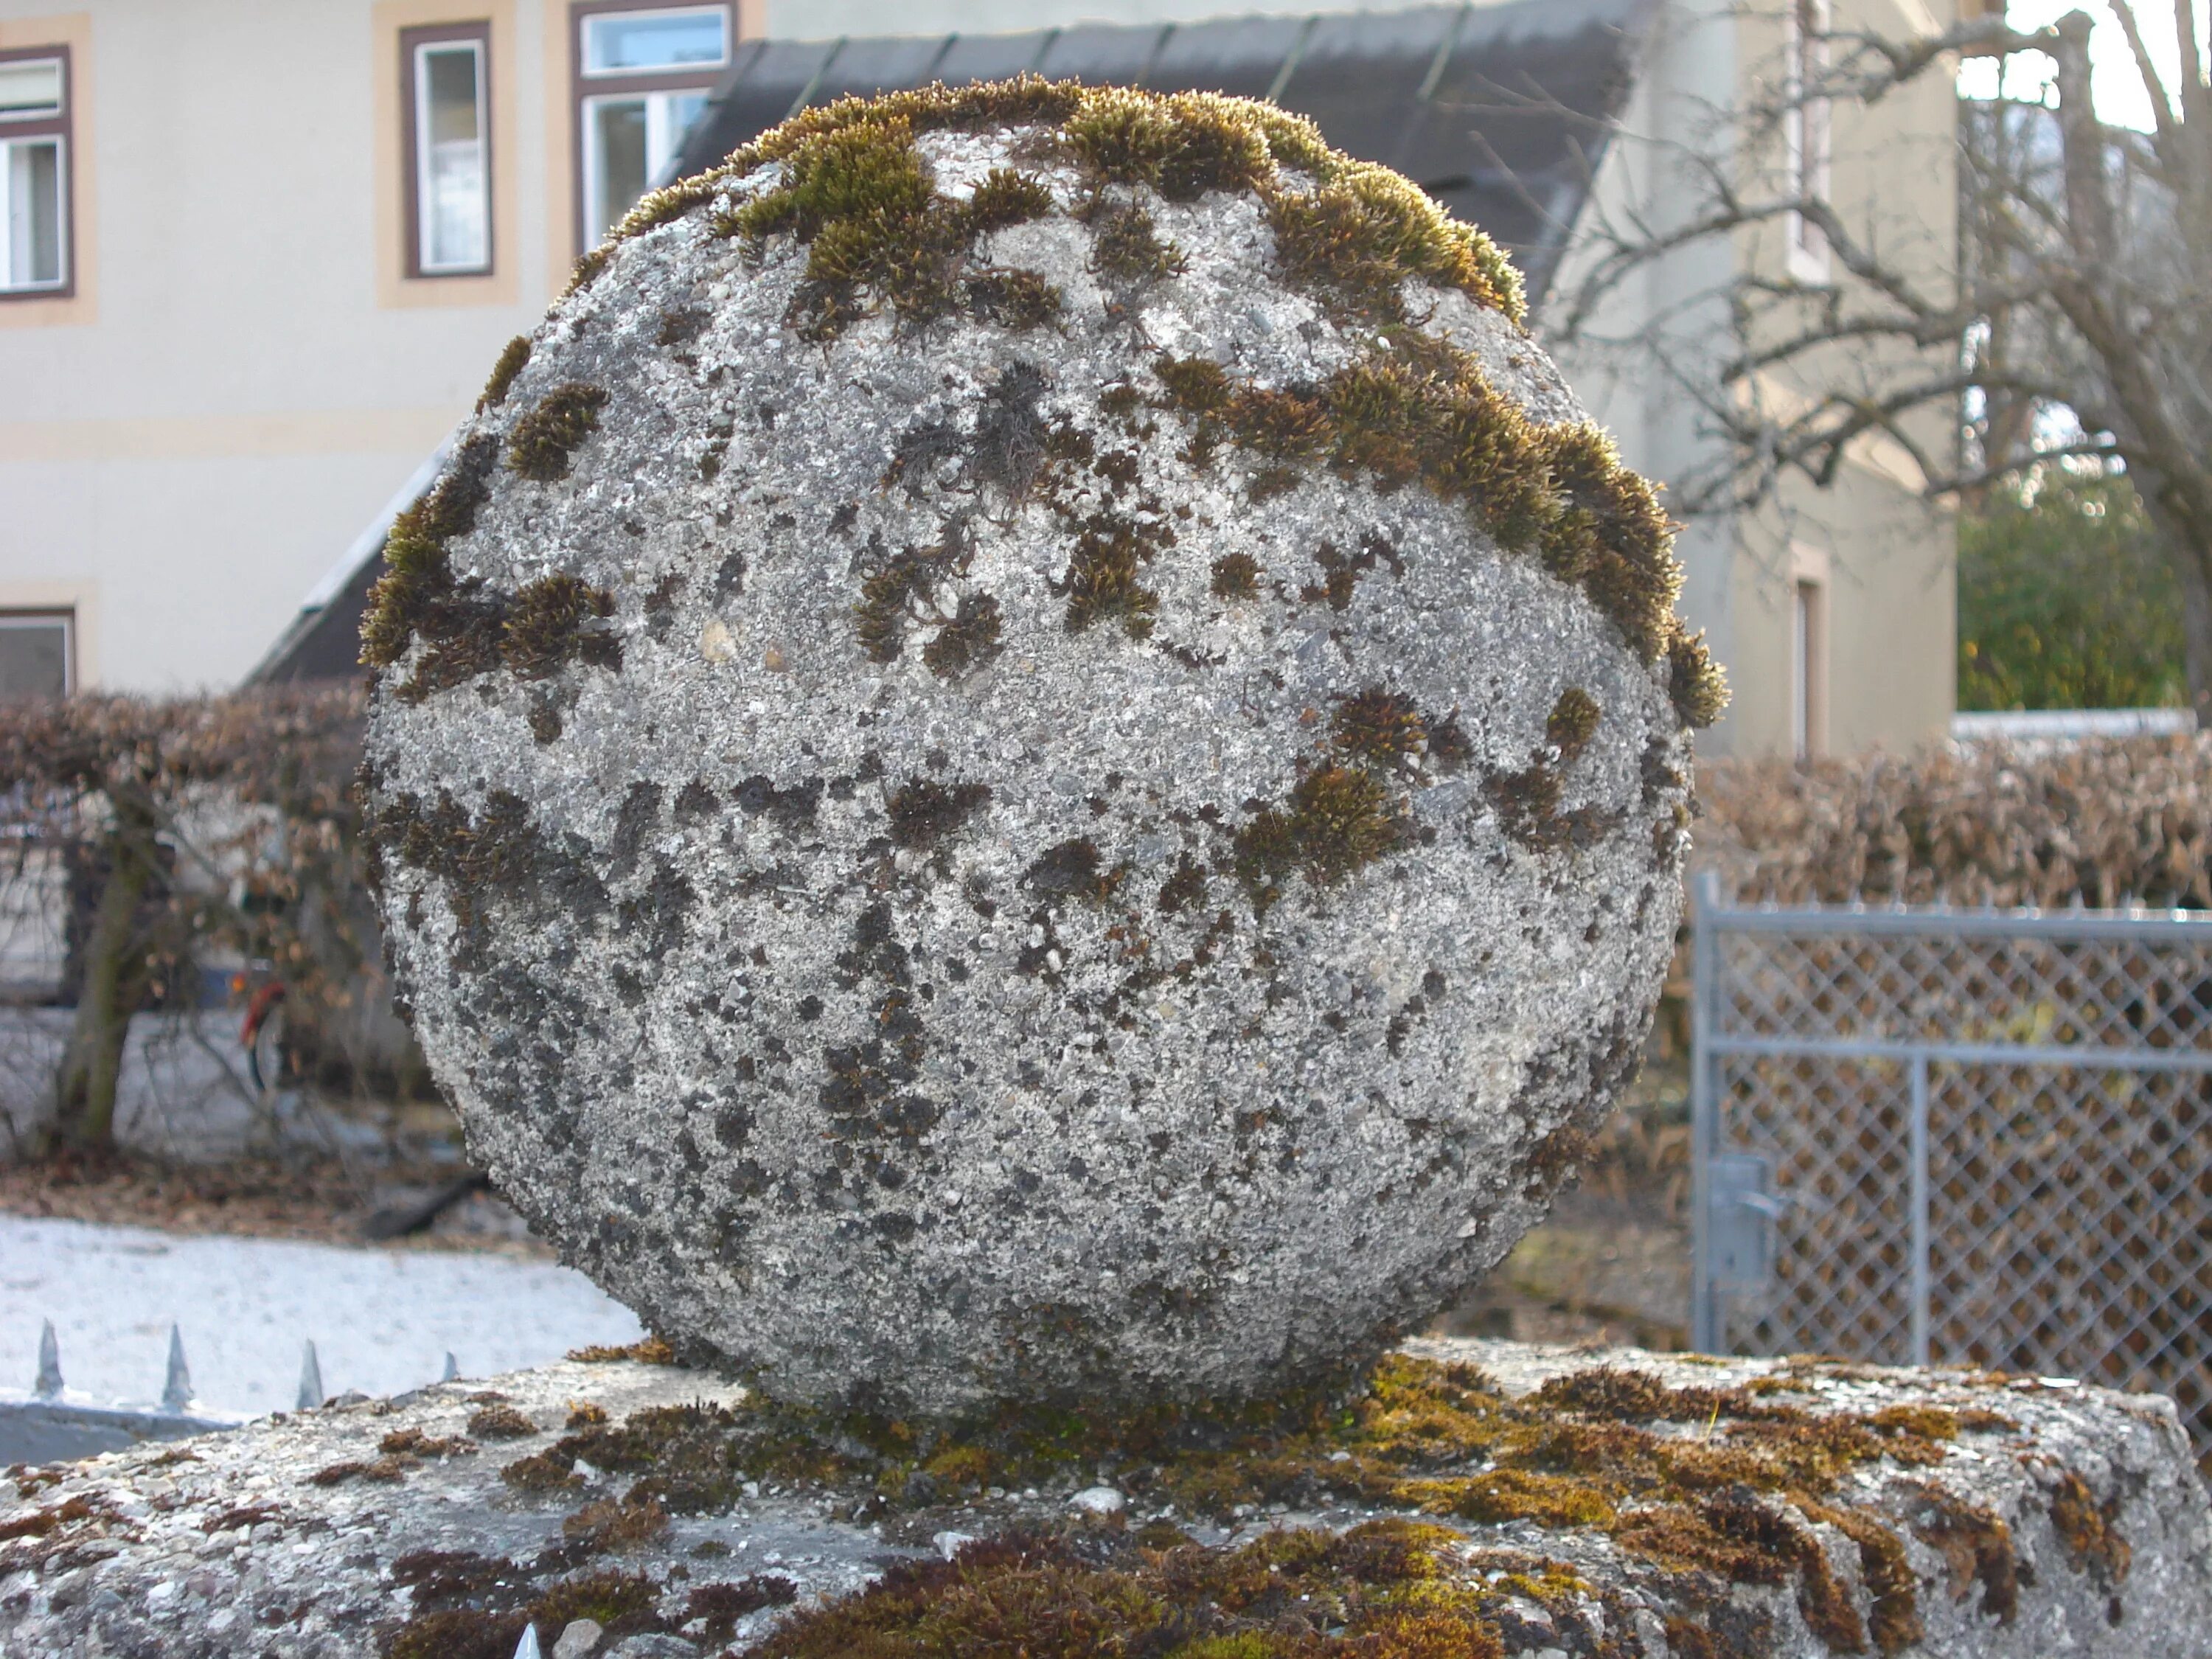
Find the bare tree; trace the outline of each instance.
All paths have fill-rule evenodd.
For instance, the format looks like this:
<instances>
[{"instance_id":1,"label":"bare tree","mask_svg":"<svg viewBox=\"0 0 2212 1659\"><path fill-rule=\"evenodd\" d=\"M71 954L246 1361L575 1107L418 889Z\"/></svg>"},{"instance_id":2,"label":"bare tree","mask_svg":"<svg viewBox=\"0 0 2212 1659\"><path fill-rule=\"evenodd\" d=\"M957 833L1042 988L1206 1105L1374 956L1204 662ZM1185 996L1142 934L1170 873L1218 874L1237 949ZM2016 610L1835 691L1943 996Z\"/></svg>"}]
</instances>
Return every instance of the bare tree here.
<instances>
[{"instance_id":1,"label":"bare tree","mask_svg":"<svg viewBox=\"0 0 2212 1659\"><path fill-rule=\"evenodd\" d=\"M2110 0L2156 119L2147 134L2106 125L2090 100L2090 16L2075 11L2049 28L2021 33L1991 18L1912 40L1842 30L1808 34L1794 61L1715 120L1702 143L1674 147L1695 204L1662 221L1638 210L1596 213L1547 311L1547 334L1571 354L1634 353L1691 400L1723 444L1709 476L1675 479L1675 511L1687 514L1762 505L1792 476L1829 487L1852 447L1878 441L1909 454L1929 497L1964 497L2063 456L2124 470L2140 493L2185 595L2187 684L2201 724L2212 729L2212 95L2197 36L2209 0L2177 0L2170 54L2179 72L2164 76L2134 0ZM1925 240L1905 254L1872 216L1838 209L1815 169L1773 164L1833 112L1873 117L1915 88L1950 87L1964 56L1994 57L2002 71L2052 64L2043 100L1960 100L1957 132L1959 232L1955 247L1930 260ZM1664 261L1784 228L1823 243L1825 276L1790 262L1717 261L1729 273L1697 296L1723 324L1691 349L1665 327L1618 331L1619 296ZM1812 14L1802 0L1785 0L1796 28Z\"/></svg>"}]
</instances>

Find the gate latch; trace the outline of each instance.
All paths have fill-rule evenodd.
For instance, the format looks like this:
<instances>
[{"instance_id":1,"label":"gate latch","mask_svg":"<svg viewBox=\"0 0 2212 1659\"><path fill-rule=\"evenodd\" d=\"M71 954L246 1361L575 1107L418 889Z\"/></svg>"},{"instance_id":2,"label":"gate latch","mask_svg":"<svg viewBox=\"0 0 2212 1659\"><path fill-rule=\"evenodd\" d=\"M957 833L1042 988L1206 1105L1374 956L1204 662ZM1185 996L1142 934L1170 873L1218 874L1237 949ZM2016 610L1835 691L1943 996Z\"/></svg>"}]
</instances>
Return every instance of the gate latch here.
<instances>
[{"instance_id":1,"label":"gate latch","mask_svg":"<svg viewBox=\"0 0 2212 1659\"><path fill-rule=\"evenodd\" d=\"M1757 1154L1724 1154L1713 1156L1709 1165L1708 1245L1714 1286L1738 1294L1764 1291L1771 1280L1773 1267L1775 1221L1791 1206L1789 1198L1773 1193L1771 1160Z\"/></svg>"}]
</instances>

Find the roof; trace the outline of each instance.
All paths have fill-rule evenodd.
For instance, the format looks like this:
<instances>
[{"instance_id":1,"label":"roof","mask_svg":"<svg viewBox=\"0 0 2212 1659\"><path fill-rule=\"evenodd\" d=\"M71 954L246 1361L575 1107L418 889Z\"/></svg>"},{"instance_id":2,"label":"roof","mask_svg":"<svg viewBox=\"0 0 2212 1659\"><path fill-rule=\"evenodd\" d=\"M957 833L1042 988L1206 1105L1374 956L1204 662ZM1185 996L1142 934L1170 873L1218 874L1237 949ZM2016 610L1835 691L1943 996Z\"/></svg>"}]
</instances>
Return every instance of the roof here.
<instances>
[{"instance_id":1,"label":"roof","mask_svg":"<svg viewBox=\"0 0 2212 1659\"><path fill-rule=\"evenodd\" d=\"M1333 147L1407 173L1456 216L1481 228L1514 256L1538 305L1632 81L1637 52L1655 6L1650 0L1512 0L1512 3L1441 5L1390 11L1237 17L1183 25L1085 25L999 35L756 41L745 46L687 141L674 172L696 173L807 106L940 81L951 85L1032 73L1164 91L1203 90L1270 100L1316 122Z\"/></svg>"},{"instance_id":2,"label":"roof","mask_svg":"<svg viewBox=\"0 0 2212 1659\"><path fill-rule=\"evenodd\" d=\"M1633 82L1636 58L1657 0L1510 0L1510 3L1441 5L1387 11L1231 18L1195 23L1132 26L1084 25L1011 34L761 41L746 44L687 141L672 176L697 173L810 105L940 82L958 84L1026 73L1167 91L1204 90L1267 99L1314 120L1334 148L1407 173L1455 216L1485 230L1516 259L1536 311ZM357 671L358 631L392 516L428 482L421 478L368 529L251 677L253 683L345 677Z\"/></svg>"}]
</instances>

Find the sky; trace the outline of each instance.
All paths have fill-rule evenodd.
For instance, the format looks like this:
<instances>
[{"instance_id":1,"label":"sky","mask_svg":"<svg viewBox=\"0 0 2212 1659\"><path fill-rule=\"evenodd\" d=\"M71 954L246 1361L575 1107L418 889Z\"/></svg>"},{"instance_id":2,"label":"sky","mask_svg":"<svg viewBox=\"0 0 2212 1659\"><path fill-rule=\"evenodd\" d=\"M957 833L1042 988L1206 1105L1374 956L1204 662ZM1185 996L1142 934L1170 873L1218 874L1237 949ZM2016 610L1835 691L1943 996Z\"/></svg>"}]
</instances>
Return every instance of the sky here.
<instances>
[{"instance_id":1,"label":"sky","mask_svg":"<svg viewBox=\"0 0 2212 1659\"><path fill-rule=\"evenodd\" d=\"M2146 88L2125 40L2106 0L2014 0L2007 13L2014 30L2041 28L2075 9L2087 10L2098 20L2092 40L2093 93L2100 114L2106 122L2147 131L2154 125L2153 94ZM2134 9L2148 46L2168 88L2176 83L2178 60L2173 21L2175 0L2135 0ZM2034 53L2013 59L2008 91L2016 97L2037 97L2050 78L2050 61ZM1996 90L1996 63L1970 59L1962 70L1961 88L1970 96L1990 96ZM2204 40L2204 0L2197 0L2199 42Z\"/></svg>"}]
</instances>

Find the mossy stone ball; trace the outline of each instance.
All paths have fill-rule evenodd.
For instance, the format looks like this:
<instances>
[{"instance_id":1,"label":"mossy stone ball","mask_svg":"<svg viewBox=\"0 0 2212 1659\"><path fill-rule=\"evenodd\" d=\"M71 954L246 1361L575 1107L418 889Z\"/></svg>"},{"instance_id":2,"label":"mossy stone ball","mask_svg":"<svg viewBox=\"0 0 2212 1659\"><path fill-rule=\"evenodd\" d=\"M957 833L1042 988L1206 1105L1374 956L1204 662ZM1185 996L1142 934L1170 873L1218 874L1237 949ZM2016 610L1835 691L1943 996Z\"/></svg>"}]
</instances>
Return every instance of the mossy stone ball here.
<instances>
[{"instance_id":1,"label":"mossy stone ball","mask_svg":"<svg viewBox=\"0 0 2212 1659\"><path fill-rule=\"evenodd\" d=\"M1533 1224L1638 1061L1675 937L1692 725L1718 712L1719 678L1675 622L1668 524L1527 334L1510 265L1400 177L1331 152L1310 126L1262 104L1024 82L829 106L644 203L498 369L432 490L395 525L364 638L376 678L366 777L380 899L398 981L428 1060L501 1188L564 1254L690 1356L733 1367L781 1401L951 1419L1014 1401L1112 1405L1264 1396L1346 1372L1448 1304Z\"/></svg>"}]
</instances>

